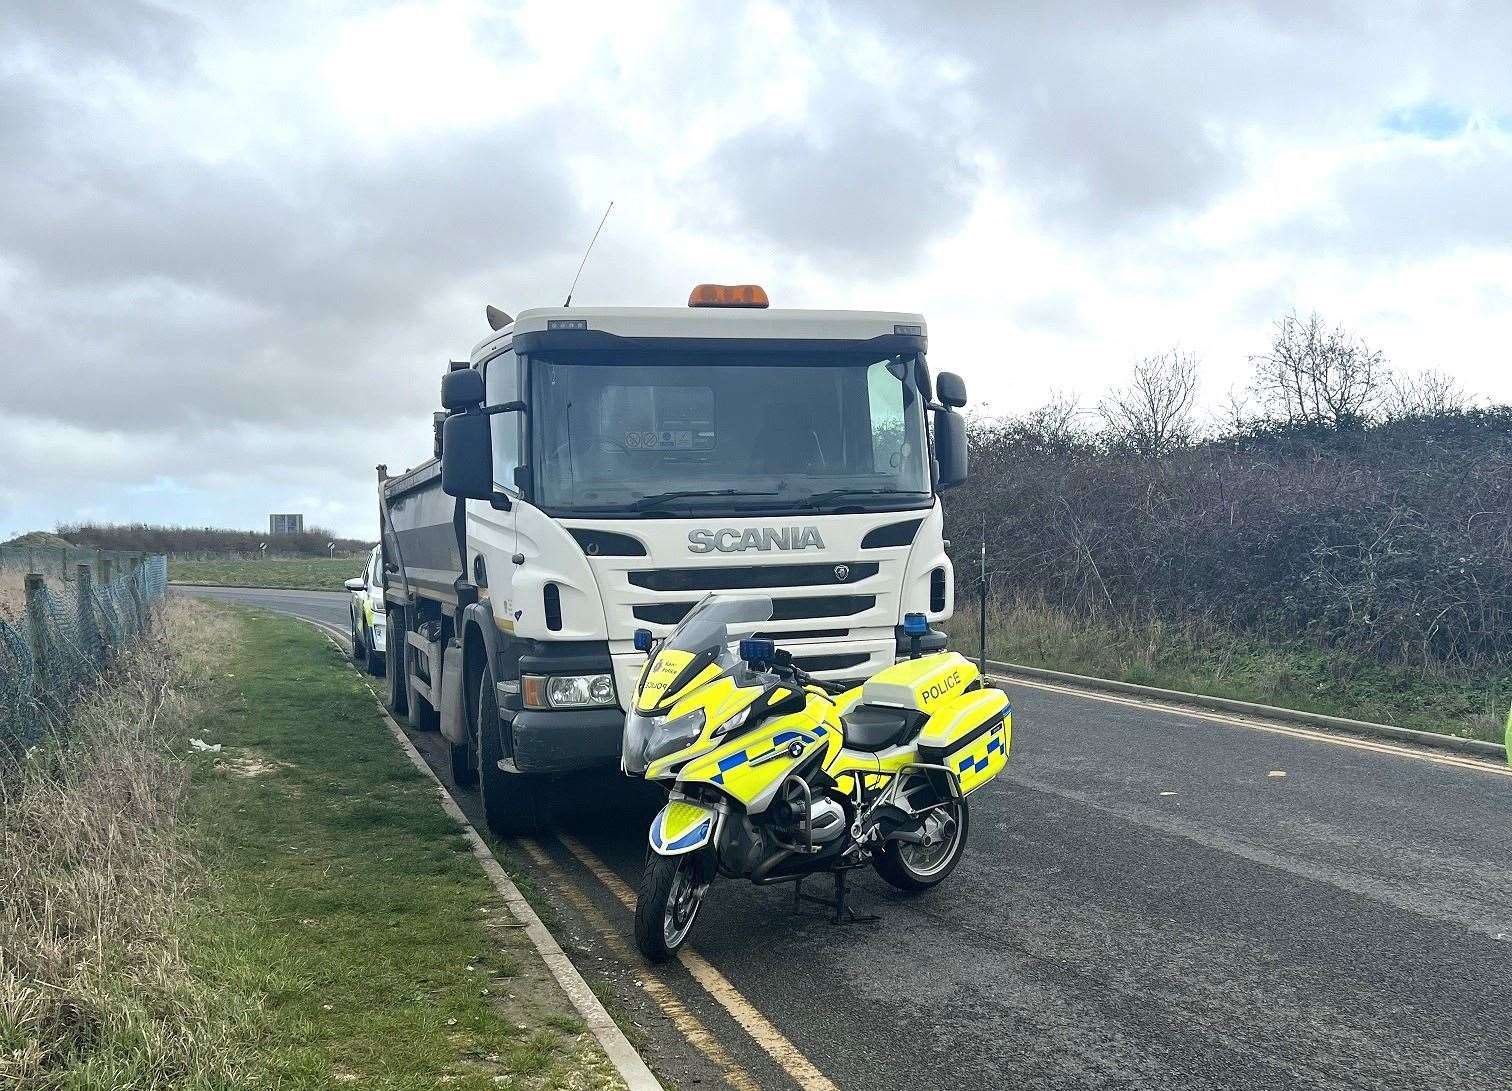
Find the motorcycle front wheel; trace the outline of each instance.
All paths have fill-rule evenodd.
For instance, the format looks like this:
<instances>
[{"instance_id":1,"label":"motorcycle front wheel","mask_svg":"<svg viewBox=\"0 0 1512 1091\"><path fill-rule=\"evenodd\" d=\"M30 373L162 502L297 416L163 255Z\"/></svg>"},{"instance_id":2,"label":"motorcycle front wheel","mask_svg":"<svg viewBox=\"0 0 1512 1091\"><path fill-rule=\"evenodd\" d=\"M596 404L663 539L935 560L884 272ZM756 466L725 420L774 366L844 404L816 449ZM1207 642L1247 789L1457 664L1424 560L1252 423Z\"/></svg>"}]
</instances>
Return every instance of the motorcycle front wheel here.
<instances>
[{"instance_id":1,"label":"motorcycle front wheel","mask_svg":"<svg viewBox=\"0 0 1512 1091\"><path fill-rule=\"evenodd\" d=\"M707 889L707 884L699 885L694 853L671 857L652 854L647 863L637 891L635 918L635 936L638 949L652 963L661 964L674 957L687 938Z\"/></svg>"}]
</instances>

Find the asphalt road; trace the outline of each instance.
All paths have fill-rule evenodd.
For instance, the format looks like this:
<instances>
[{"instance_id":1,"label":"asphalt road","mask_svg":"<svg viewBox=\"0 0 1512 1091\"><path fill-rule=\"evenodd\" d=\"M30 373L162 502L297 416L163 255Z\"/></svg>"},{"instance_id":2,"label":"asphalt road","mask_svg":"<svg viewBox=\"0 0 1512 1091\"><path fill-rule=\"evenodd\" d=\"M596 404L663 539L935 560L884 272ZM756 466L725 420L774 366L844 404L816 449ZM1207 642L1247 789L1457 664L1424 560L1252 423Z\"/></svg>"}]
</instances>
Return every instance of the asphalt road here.
<instances>
[{"instance_id":1,"label":"asphalt road","mask_svg":"<svg viewBox=\"0 0 1512 1091\"><path fill-rule=\"evenodd\" d=\"M789 891L724 882L714 888L690 940L697 952L835 1088L1512 1088L1512 779L1505 768L1401 748L1274 731L1013 682L1013 755L1007 772L972 797L971 848L951 880L927 895L906 899L869 874L855 883L857 911L881 914L882 922L834 927L816 916L793 915ZM679 1086L794 1087L804 1070L741 1028L738 1012L681 966L653 975L625 950L630 914L582 861L599 862L632 887L642 861L650 807L611 777L564 783L563 836L508 848L551 902L563 944L638 1033L652 1066ZM231 589L203 593L296 613L346 630L344 595ZM434 765L443 753L435 736L419 737ZM657 981L674 996L671 1006L652 996ZM476 816L475 797L456 789L464 808ZM715 1041L702 1047L688 1020Z\"/></svg>"}]
</instances>

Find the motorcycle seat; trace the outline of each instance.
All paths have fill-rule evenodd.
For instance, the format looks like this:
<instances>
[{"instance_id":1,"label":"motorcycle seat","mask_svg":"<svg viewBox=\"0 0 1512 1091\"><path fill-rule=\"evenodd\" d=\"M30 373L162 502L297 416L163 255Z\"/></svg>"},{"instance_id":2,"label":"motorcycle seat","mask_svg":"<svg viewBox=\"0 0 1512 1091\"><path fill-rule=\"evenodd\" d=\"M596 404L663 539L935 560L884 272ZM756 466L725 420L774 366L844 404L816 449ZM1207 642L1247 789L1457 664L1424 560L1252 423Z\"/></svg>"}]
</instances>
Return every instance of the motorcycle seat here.
<instances>
[{"instance_id":1,"label":"motorcycle seat","mask_svg":"<svg viewBox=\"0 0 1512 1091\"><path fill-rule=\"evenodd\" d=\"M854 750L873 752L904 743L917 736L928 716L918 710L875 705L857 704L841 716L846 746Z\"/></svg>"}]
</instances>

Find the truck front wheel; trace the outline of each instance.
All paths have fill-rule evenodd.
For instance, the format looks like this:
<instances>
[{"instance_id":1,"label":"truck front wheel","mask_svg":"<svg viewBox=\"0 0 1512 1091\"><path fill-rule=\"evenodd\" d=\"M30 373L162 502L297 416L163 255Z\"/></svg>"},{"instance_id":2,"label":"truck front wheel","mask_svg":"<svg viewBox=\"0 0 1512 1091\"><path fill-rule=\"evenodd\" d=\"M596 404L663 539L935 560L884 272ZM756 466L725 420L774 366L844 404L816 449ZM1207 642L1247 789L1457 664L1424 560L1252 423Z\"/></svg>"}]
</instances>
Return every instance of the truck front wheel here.
<instances>
[{"instance_id":1,"label":"truck front wheel","mask_svg":"<svg viewBox=\"0 0 1512 1091\"><path fill-rule=\"evenodd\" d=\"M470 788L476 786L478 779L478 768L473 742L469 740L461 743L451 743L449 747L450 755L450 767L453 780L459 787Z\"/></svg>"},{"instance_id":2,"label":"truck front wheel","mask_svg":"<svg viewBox=\"0 0 1512 1091\"><path fill-rule=\"evenodd\" d=\"M498 762L505 757L493 670L490 665L482 673L477 704L477 738L478 772L483 807L488 827L495 834L509 836L533 833L542 826L540 778L501 769Z\"/></svg>"}]
</instances>

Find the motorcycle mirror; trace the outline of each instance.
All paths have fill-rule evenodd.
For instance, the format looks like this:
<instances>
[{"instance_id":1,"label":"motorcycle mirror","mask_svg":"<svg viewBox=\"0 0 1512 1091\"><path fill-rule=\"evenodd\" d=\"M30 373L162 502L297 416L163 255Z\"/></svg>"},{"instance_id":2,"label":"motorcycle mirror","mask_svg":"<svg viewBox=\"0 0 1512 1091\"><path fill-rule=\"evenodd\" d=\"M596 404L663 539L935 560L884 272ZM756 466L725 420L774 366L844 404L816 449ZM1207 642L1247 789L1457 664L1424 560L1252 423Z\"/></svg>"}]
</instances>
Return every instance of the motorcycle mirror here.
<instances>
[{"instance_id":1,"label":"motorcycle mirror","mask_svg":"<svg viewBox=\"0 0 1512 1091\"><path fill-rule=\"evenodd\" d=\"M637 628L633 634L633 645L635 649L640 652L649 652L652 646L653 640L653 636L650 630L645 628Z\"/></svg>"},{"instance_id":2,"label":"motorcycle mirror","mask_svg":"<svg viewBox=\"0 0 1512 1091\"><path fill-rule=\"evenodd\" d=\"M739 641L738 651L739 657L744 661L752 665L772 662L776 654L775 642L769 639L753 638L746 638Z\"/></svg>"}]
</instances>

